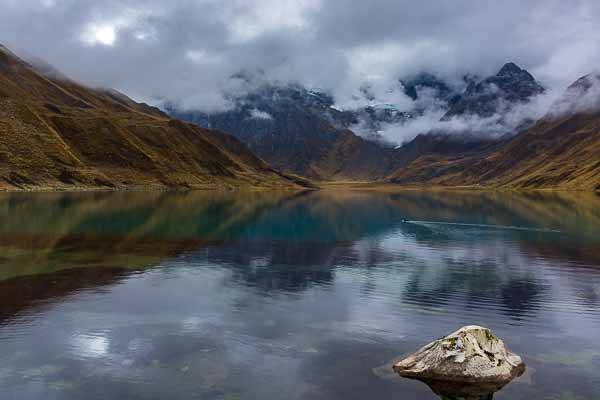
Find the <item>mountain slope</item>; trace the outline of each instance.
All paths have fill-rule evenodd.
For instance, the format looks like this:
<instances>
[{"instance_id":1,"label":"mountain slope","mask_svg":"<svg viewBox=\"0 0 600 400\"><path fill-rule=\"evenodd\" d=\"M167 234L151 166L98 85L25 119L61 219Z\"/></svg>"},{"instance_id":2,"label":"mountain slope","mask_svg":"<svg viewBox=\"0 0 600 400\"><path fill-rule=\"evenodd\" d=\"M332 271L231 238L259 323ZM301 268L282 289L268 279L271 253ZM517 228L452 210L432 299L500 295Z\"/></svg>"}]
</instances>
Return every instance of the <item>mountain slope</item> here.
<instances>
[{"instance_id":1,"label":"mountain slope","mask_svg":"<svg viewBox=\"0 0 600 400\"><path fill-rule=\"evenodd\" d=\"M170 114L203 127L209 127L229 132L248 145L251 150L275 167L282 170L319 180L350 179L366 180L383 178L393 169L393 148L358 136L346 128L357 121L354 113L341 111L333 108L333 100L325 94L311 91L296 85L280 87L267 85L257 89L242 97L235 99L235 106L231 110L209 114L196 111L183 111L172 105L167 107Z\"/></svg>"},{"instance_id":2,"label":"mountain slope","mask_svg":"<svg viewBox=\"0 0 600 400\"><path fill-rule=\"evenodd\" d=\"M464 92L458 98L451 102L451 107L442 119L448 119L454 116L465 115L475 115L481 117L490 117L496 114L503 112L519 103L523 103L528 101L532 98L543 93L544 89L535 79L530 73L513 63L506 63L499 71L496 75L487 78L479 82L473 82L468 85Z\"/></svg>"},{"instance_id":3,"label":"mountain slope","mask_svg":"<svg viewBox=\"0 0 600 400\"><path fill-rule=\"evenodd\" d=\"M249 185L295 187L294 182L271 168L233 137L172 119L154 107L138 103L115 91L90 89L72 81L45 76L4 48L0 46L0 189L115 187L208 187Z\"/></svg>"},{"instance_id":4,"label":"mountain slope","mask_svg":"<svg viewBox=\"0 0 600 400\"><path fill-rule=\"evenodd\" d=\"M545 91L530 73L513 63L506 63L497 74L481 80L471 76L465 76L464 81L469 84L462 93L453 95L446 89L446 102L448 109L440 122L447 122L454 119L468 121L462 131L446 131L442 128L421 134L411 141L404 144L398 151L396 159L400 161L397 169L387 179L397 182L434 182L444 184L453 177L458 185L464 185L465 176L457 177L453 176L465 172L471 167L468 163L456 165L465 160L481 159L486 157L505 146L517 132L533 125L535 121L526 114L506 116ZM443 81L427 76L418 80L417 88L425 84L429 86L444 89ZM480 177L478 172L474 171L474 179Z\"/></svg>"},{"instance_id":5,"label":"mountain slope","mask_svg":"<svg viewBox=\"0 0 600 400\"><path fill-rule=\"evenodd\" d=\"M411 78L400 79L405 94L413 100L418 100L420 92L428 91L435 95L436 99L448 102L457 94L451 86L443 80L430 73L423 72L410 77Z\"/></svg>"},{"instance_id":6,"label":"mountain slope","mask_svg":"<svg viewBox=\"0 0 600 400\"><path fill-rule=\"evenodd\" d=\"M471 76L464 76L465 90L459 94L458 88L431 74L423 73L400 80L404 93L415 101L413 109L401 111L393 104L372 104L350 110L338 110L331 96L318 91L309 90L297 84L278 86L267 84L252 88L252 78L246 78L250 88L245 95L231 94L230 99L234 107L225 111L210 113L183 110L172 103L166 107L171 115L207 128L217 128L231 133L248 145L251 150L277 168L317 180L379 180L420 157L459 156L470 155L478 151L489 153L490 149L503 143L506 135L514 134L514 128L507 126L504 132L487 135L466 130L459 135L443 131L424 132L413 140L395 149L381 140L381 131L402 125L423 115L428 106L448 110L442 120L457 117L486 118L495 129L503 125L502 116L514 107L530 100L545 90L531 74L512 63L507 63L494 75L482 80ZM366 87L363 94L371 103L376 100ZM360 129L360 135L356 135L350 129ZM525 122L528 127L532 121L518 121L518 125Z\"/></svg>"},{"instance_id":7,"label":"mountain slope","mask_svg":"<svg viewBox=\"0 0 600 400\"><path fill-rule=\"evenodd\" d=\"M553 111L530 128L522 132L493 151L480 154L461 154L453 157L433 156L420 157L389 175L388 181L405 184L433 184L450 186L477 185L511 188L552 188L586 190L600 190L600 108L584 108L580 105L566 113L557 114ZM564 98L557 102L557 106L564 111L566 103L573 107L572 99L586 99L584 106L598 104L599 94L595 86L584 84L579 80L568 89Z\"/></svg>"}]
</instances>

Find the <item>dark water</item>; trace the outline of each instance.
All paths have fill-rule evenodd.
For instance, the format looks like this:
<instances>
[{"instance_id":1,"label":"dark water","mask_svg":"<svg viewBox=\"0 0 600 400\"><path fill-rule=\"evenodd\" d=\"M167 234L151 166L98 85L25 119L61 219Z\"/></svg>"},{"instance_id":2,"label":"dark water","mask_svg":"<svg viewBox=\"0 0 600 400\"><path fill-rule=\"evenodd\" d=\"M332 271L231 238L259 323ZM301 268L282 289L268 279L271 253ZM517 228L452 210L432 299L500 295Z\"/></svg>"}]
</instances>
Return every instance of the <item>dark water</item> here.
<instances>
[{"instance_id":1,"label":"dark water","mask_svg":"<svg viewBox=\"0 0 600 400\"><path fill-rule=\"evenodd\" d=\"M170 193L13 194L0 196L0 399L392 399L438 399L424 383L395 377L384 364L468 323L490 326L527 363L527 373L494 395L494 399L600 399L600 198L593 194L521 194L413 192L391 193L230 194L198 193Z\"/></svg>"}]
</instances>

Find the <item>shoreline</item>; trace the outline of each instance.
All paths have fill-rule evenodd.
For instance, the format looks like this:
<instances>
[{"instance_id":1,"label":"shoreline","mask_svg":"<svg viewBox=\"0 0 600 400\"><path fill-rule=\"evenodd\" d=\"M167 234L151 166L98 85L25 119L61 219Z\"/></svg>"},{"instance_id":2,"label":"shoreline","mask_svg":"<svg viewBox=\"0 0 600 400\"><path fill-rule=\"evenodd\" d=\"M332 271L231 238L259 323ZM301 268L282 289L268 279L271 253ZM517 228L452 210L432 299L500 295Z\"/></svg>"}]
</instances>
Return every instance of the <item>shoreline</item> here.
<instances>
[{"instance_id":1,"label":"shoreline","mask_svg":"<svg viewBox=\"0 0 600 400\"><path fill-rule=\"evenodd\" d=\"M318 190L318 188L292 187L283 186L279 187L245 186L230 186L188 187L177 187L145 186L122 187L115 188L99 187L40 187L18 188L0 188L0 193L78 193L91 192L106 193L113 192L117 193L132 192L182 192L205 191L242 192L242 191L263 192L269 191L286 192L298 192Z\"/></svg>"},{"instance_id":2,"label":"shoreline","mask_svg":"<svg viewBox=\"0 0 600 400\"><path fill-rule=\"evenodd\" d=\"M131 185L114 187L98 186L80 186L76 185L60 186L33 186L21 188L15 187L0 187L0 193L37 193L70 192L177 192L200 191L222 191L233 192L252 191L256 192L273 191L292 192L315 191L363 191L391 193L405 191L431 191L448 192L453 191L458 192L462 191L469 192L559 192L584 193L596 193L600 194L600 190L552 187L548 188L517 188L494 186L471 185L457 186L427 185L403 185L381 182L353 181L318 181L313 183L314 187L303 187L299 185L297 187L281 185L233 185L229 184L168 186L162 185Z\"/></svg>"},{"instance_id":3,"label":"shoreline","mask_svg":"<svg viewBox=\"0 0 600 400\"><path fill-rule=\"evenodd\" d=\"M383 182L347 181L338 181L334 182L315 182L319 189L327 191L346 190L384 192L411 191L462 191L475 192L479 191L484 192L568 192L591 193L600 193L600 190L552 187L544 188L527 188L474 185L449 186L437 185L403 185Z\"/></svg>"}]
</instances>

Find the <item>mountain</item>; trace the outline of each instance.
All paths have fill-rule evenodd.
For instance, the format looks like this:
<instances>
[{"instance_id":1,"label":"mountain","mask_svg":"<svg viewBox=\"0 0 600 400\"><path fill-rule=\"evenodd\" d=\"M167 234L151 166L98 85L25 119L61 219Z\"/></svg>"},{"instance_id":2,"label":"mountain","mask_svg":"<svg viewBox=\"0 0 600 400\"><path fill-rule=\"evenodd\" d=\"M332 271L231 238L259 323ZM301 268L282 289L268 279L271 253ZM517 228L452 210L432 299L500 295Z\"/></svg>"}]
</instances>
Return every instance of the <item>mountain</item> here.
<instances>
[{"instance_id":1,"label":"mountain","mask_svg":"<svg viewBox=\"0 0 600 400\"><path fill-rule=\"evenodd\" d=\"M402 180L403 168L418 159L427 160L424 165L445 157L462 158L476 155L484 156L505 144L515 133L532 125L535 121L527 117L505 121L506 114L530 100L535 96L544 93L544 89L530 73L513 63L506 63L497 74L484 79L469 75L464 76L465 89L460 93L442 80L430 74L420 74L411 80L402 81L407 95L415 95L415 99L419 99L419 92L425 92L425 96L432 96L439 106L446 107L447 111L441 119L441 123L457 117L477 120L481 123L472 125L466 124L464 130L451 132L441 129L424 132L399 148L395 157L398 167L397 172L391 175L391 180ZM436 177L437 172L432 171L426 172L415 170L412 174L423 173L417 180L425 181ZM413 115L419 116L418 109Z\"/></svg>"},{"instance_id":2,"label":"mountain","mask_svg":"<svg viewBox=\"0 0 600 400\"><path fill-rule=\"evenodd\" d=\"M600 108L600 73L594 73L582 77L569 86L563 95L556 100L548 112L547 119L566 114L571 114L584 111L592 111Z\"/></svg>"},{"instance_id":3,"label":"mountain","mask_svg":"<svg viewBox=\"0 0 600 400\"><path fill-rule=\"evenodd\" d=\"M436 99L448 102L457 94L454 88L453 88L446 82L433 74L425 72L421 72L411 77L399 80L402 85L404 93L413 100L417 100L422 97L425 91L429 91Z\"/></svg>"},{"instance_id":4,"label":"mountain","mask_svg":"<svg viewBox=\"0 0 600 400\"><path fill-rule=\"evenodd\" d=\"M401 110L393 104L378 104L368 85L360 90L369 105L347 110L338 109L331 95L292 84L281 86L267 84L256 87L241 96L230 96L232 107L225 111L210 113L183 109L175 104L166 104L167 113L206 128L214 128L229 132L248 145L251 150L277 168L318 180L376 180L381 179L418 158L427 155L462 155L480 151L488 151L505 140L505 135L514 134L513 127L506 127L504 132L494 136L468 131L460 133L440 131L425 132L399 148L394 148L382 138L382 132L391 127L400 126L422 115L431 107L447 111L442 120L457 116L474 115L480 117L495 115L500 119L504 113L516 105L529 101L533 96L543 93L544 89L529 73L512 63L508 63L495 75L482 80L470 75L464 77L465 90L461 92L457 89L462 85L452 85L433 74L424 72L399 80L399 88L415 102L412 110Z\"/></svg>"},{"instance_id":5,"label":"mountain","mask_svg":"<svg viewBox=\"0 0 600 400\"><path fill-rule=\"evenodd\" d=\"M472 115L480 117L490 117L496 114L504 112L514 105L527 102L535 96L542 94L545 90L530 73L513 63L506 63L497 74L478 82L471 82L462 94L450 104L450 108L443 118L447 120L455 116Z\"/></svg>"},{"instance_id":6,"label":"mountain","mask_svg":"<svg viewBox=\"0 0 600 400\"><path fill-rule=\"evenodd\" d=\"M233 106L230 110L213 113L186 111L172 105L166 105L170 114L187 122L172 118L158 109L132 100L117 91L88 88L64 77L48 66L43 72L20 59L5 48L0 46L0 189L171 187L193 188L246 186L275 187L307 187L309 183L295 174L321 180L350 180L381 181L410 185L482 186L518 188L600 189L600 78L594 74L583 77L570 86L544 117L519 133L495 137L471 133L424 132L398 148L376 140L368 140L349 130L361 122L373 129L389 124L402 124L421 111L401 111L391 104L375 104L353 110L339 110L330 94L296 85L263 85L231 99ZM461 94L435 75L421 74L402 82L403 90L417 102L431 94L449 109L444 118L473 115L479 117L499 115L515 105L526 102L545 91L530 73L509 62L495 75L476 82L473 78Z\"/></svg>"},{"instance_id":7,"label":"mountain","mask_svg":"<svg viewBox=\"0 0 600 400\"><path fill-rule=\"evenodd\" d=\"M254 185L268 187L296 187L304 181L279 173L249 151L246 146L232 136L217 131L204 129L169 117L158 109L144 104L137 103L120 93L112 90L92 89L55 74L45 75L19 58L4 47L0 48L0 189L20 189L43 188L53 189L151 187L229 187Z\"/></svg>"},{"instance_id":8,"label":"mountain","mask_svg":"<svg viewBox=\"0 0 600 400\"><path fill-rule=\"evenodd\" d=\"M321 92L306 89L298 85L287 85L283 86L263 85L242 96L233 98L234 107L226 111L211 113L183 110L174 105L165 105L169 114L206 128L213 128L229 132L248 145L251 150L275 167L293 173L319 180L348 179L370 180L384 178L394 166L392 158L395 149L389 145L367 140L353 133L347 128L357 123L359 116L354 112L338 110L334 105L333 98Z\"/></svg>"},{"instance_id":9,"label":"mountain","mask_svg":"<svg viewBox=\"0 0 600 400\"><path fill-rule=\"evenodd\" d=\"M338 110L331 96L294 85L283 87L265 87L236 99L233 109L219 113L209 114L171 110L174 115L202 125L230 131L261 156L278 167L302 175L325 180L379 180L406 185L482 186L514 188L600 189L600 142L598 128L600 117L593 110L600 109L599 79L594 75L582 78L572 85L541 121L524 120L515 125L502 125L504 116L515 108L544 93L545 89L530 73L513 63L507 63L495 75L482 79L470 76L465 77L466 88L461 92L433 75L423 73L401 81L404 92L415 100L415 109L409 112L399 110L392 104L376 104L352 110ZM358 121L375 133L381 127L400 124L419 116L418 101L428 97L447 109L442 121L457 117L471 117L491 120L505 129L497 135L491 135L480 127L462 132L435 131L425 132L397 148L355 134L349 129L356 129Z\"/></svg>"},{"instance_id":10,"label":"mountain","mask_svg":"<svg viewBox=\"0 0 600 400\"><path fill-rule=\"evenodd\" d=\"M480 154L489 152L497 148L503 144L506 138L480 137L468 135L452 134L441 132L432 132L425 134L421 134L405 144L397 150L395 157L396 163L402 167L409 165L413 161L421 157L428 156L436 157L443 156L451 157L471 155L472 154Z\"/></svg>"},{"instance_id":11,"label":"mountain","mask_svg":"<svg viewBox=\"0 0 600 400\"><path fill-rule=\"evenodd\" d=\"M484 186L525 189L542 188L551 188L589 190L600 190L600 87L593 76L588 76L579 80L569 87L562 98L553 106L548 114L529 128L502 143L490 151L478 152L474 154L461 154L450 157L440 156L422 156L394 172L386 179L390 182L405 184L418 184L456 186Z\"/></svg>"}]
</instances>

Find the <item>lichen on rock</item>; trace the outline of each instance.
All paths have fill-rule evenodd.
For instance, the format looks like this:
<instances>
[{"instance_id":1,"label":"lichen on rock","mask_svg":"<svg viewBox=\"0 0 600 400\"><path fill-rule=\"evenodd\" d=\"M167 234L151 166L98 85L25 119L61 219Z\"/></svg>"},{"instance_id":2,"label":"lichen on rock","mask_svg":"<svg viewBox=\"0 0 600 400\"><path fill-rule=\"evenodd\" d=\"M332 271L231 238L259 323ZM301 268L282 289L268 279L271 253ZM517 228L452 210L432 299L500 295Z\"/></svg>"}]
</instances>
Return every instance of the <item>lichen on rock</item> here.
<instances>
[{"instance_id":1,"label":"lichen on rock","mask_svg":"<svg viewBox=\"0 0 600 400\"><path fill-rule=\"evenodd\" d=\"M524 372L525 365L519 356L511 352L499 338L492 333L490 329L478 326L466 326L447 336L432 342L394 365L393 369L401 376L425 380L430 380L471 384L498 384L503 385Z\"/></svg>"}]
</instances>

